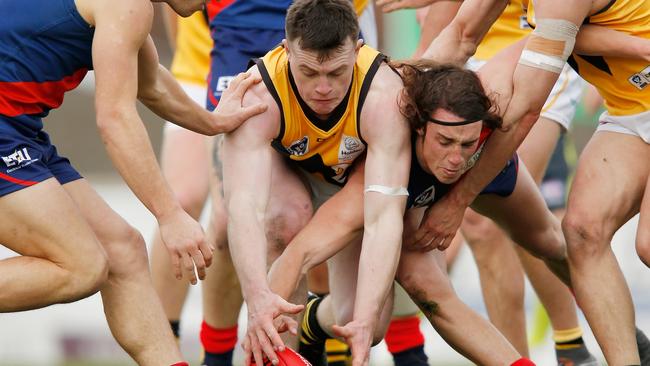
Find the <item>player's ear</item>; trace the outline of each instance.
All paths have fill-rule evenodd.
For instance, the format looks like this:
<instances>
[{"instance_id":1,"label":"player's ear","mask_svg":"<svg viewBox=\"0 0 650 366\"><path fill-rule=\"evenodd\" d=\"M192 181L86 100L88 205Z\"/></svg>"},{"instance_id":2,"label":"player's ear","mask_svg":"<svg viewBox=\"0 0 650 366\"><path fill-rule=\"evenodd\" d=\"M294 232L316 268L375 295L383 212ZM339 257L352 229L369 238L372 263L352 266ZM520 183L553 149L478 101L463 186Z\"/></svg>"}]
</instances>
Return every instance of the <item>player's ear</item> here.
<instances>
[{"instance_id":1,"label":"player's ear","mask_svg":"<svg viewBox=\"0 0 650 366\"><path fill-rule=\"evenodd\" d=\"M289 54L290 53L289 44L286 38L282 40L281 43L287 54Z\"/></svg>"}]
</instances>

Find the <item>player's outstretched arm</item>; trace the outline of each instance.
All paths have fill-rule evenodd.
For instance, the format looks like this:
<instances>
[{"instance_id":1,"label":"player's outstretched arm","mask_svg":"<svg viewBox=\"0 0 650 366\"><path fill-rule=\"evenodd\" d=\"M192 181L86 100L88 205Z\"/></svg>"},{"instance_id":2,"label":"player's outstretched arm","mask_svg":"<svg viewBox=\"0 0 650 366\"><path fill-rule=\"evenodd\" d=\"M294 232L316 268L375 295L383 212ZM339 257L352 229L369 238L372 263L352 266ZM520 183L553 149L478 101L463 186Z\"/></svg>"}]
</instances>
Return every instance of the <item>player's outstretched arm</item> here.
<instances>
[{"instance_id":1,"label":"player's outstretched arm","mask_svg":"<svg viewBox=\"0 0 650 366\"><path fill-rule=\"evenodd\" d=\"M271 361L278 361L274 349L280 351L285 347L273 323L273 319L284 313L295 313L302 310L302 306L290 304L270 290L266 278L267 243L265 229L265 215L270 193L274 150L269 143L278 134L280 117L278 108L270 108L267 112L250 118L240 128L225 136L223 147L224 189L225 204L228 215L228 231L229 245L234 266L238 276L244 298L248 307L248 329L244 344L248 344L247 351L253 355L257 364L261 366L264 353ZM250 90L243 99L246 106L264 102L274 103L266 88L260 84Z\"/></svg>"},{"instance_id":2,"label":"player's outstretched arm","mask_svg":"<svg viewBox=\"0 0 650 366\"><path fill-rule=\"evenodd\" d=\"M410 166L410 128L398 108L398 95L402 86L400 78L386 67L381 67L375 77L361 114L361 134L368 144L364 178L364 230L359 264L356 295L352 321L342 327L335 326L333 330L340 336L346 339L352 350L354 366L366 365L381 311L392 286L401 248L403 218L407 195L406 191Z\"/></svg>"},{"instance_id":3,"label":"player's outstretched arm","mask_svg":"<svg viewBox=\"0 0 650 366\"><path fill-rule=\"evenodd\" d=\"M181 207L163 178L142 121L136 110L138 53L147 38L153 15L151 2L143 0L94 1L92 12L96 29L93 42L93 59L96 81L96 95L95 99L97 124L108 153L116 168L136 195L157 218L163 239L171 254L176 276L181 278L183 269L192 283L196 283L195 266L201 279L205 274L205 267L210 264L212 250L206 245L201 227Z\"/></svg>"},{"instance_id":4,"label":"player's outstretched arm","mask_svg":"<svg viewBox=\"0 0 650 366\"><path fill-rule=\"evenodd\" d=\"M483 188L496 176L524 139L538 118L541 110L573 47L579 24L589 12L591 3L579 0L564 1L554 0L537 1L536 14L537 26L533 34L525 41L524 50L519 54L509 54L517 60L512 78L512 93L508 103L499 103L505 109L503 116L504 130L494 132L488 141L478 162L444 198L432 206L426 214L422 225L416 234L416 241L427 242L431 240L439 244L440 249L446 248L453 238L461 222L464 211L473 201ZM507 48L486 64L484 68L494 67L495 63L501 61L500 57L509 52ZM535 80L535 88L531 87L531 80ZM511 65L514 58L505 64ZM519 43L508 48L521 46Z\"/></svg>"},{"instance_id":5,"label":"player's outstretched arm","mask_svg":"<svg viewBox=\"0 0 650 366\"><path fill-rule=\"evenodd\" d=\"M167 69L158 63L158 55L152 40L149 36L139 52L138 75L138 99L159 116L164 119L201 134L212 135L231 131L249 118L265 111L268 105L262 103L258 103L247 106L242 106L242 99L248 88L260 82L262 78L258 76L252 77L250 73L239 74L231 83L229 87L223 94L217 109L212 114L190 98Z\"/></svg>"},{"instance_id":6,"label":"player's outstretched arm","mask_svg":"<svg viewBox=\"0 0 650 366\"><path fill-rule=\"evenodd\" d=\"M574 52L581 55L608 56L635 59L643 59L650 62L650 40L614 30L613 29L591 24L586 24L581 26L577 36Z\"/></svg>"}]
</instances>

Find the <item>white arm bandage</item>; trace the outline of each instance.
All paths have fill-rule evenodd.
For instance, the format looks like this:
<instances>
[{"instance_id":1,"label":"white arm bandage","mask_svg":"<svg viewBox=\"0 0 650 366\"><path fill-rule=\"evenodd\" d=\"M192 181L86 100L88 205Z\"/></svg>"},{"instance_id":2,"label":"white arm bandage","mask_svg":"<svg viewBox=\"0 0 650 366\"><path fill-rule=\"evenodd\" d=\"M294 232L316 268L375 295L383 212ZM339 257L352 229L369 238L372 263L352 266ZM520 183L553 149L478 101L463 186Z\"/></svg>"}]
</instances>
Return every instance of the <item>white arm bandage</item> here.
<instances>
[{"instance_id":1,"label":"white arm bandage","mask_svg":"<svg viewBox=\"0 0 650 366\"><path fill-rule=\"evenodd\" d=\"M405 187L389 187L381 185L370 185L366 187L365 192L375 192L391 196L408 196L409 194Z\"/></svg>"},{"instance_id":2,"label":"white arm bandage","mask_svg":"<svg viewBox=\"0 0 650 366\"><path fill-rule=\"evenodd\" d=\"M527 42L518 63L537 68L560 74L573 49L578 31L579 27L569 21L561 19L539 19L533 32Z\"/></svg>"}]
</instances>

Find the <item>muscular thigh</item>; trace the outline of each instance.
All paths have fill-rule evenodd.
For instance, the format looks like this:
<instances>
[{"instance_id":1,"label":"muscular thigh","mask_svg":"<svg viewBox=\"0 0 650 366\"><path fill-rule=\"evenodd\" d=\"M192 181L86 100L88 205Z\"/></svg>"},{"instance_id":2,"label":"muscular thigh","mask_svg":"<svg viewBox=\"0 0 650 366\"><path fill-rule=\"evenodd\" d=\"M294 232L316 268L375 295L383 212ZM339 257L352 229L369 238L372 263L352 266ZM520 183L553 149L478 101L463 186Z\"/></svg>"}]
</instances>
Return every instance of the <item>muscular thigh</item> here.
<instances>
[{"instance_id":1,"label":"muscular thigh","mask_svg":"<svg viewBox=\"0 0 650 366\"><path fill-rule=\"evenodd\" d=\"M57 262L68 262L70 258L82 257L86 251L96 251L99 245L96 238L78 208L55 178L49 178L42 182L0 197L0 243L12 250L22 255L44 258Z\"/></svg>"},{"instance_id":2,"label":"muscular thigh","mask_svg":"<svg viewBox=\"0 0 650 366\"><path fill-rule=\"evenodd\" d=\"M650 145L644 142L636 136L612 132L602 131L595 134L581 154L576 173L569 195L567 215L581 218L602 228L611 234L638 212L650 169Z\"/></svg>"},{"instance_id":3,"label":"muscular thigh","mask_svg":"<svg viewBox=\"0 0 650 366\"><path fill-rule=\"evenodd\" d=\"M63 186L66 191L75 202L86 221L89 223L94 232L103 244L119 238L130 233L133 229L122 217L117 214L91 186L84 178L83 179L68 183Z\"/></svg>"},{"instance_id":4,"label":"muscular thigh","mask_svg":"<svg viewBox=\"0 0 650 366\"><path fill-rule=\"evenodd\" d=\"M524 164L520 163L517 175L517 179L514 191L509 195L505 197L498 196L493 194L479 195L472 205L472 208L481 214L494 220L501 228L510 233L513 240L517 241L531 233L538 232L543 232L554 225L553 220L556 220L549 211L537 186L528 172Z\"/></svg>"}]
</instances>

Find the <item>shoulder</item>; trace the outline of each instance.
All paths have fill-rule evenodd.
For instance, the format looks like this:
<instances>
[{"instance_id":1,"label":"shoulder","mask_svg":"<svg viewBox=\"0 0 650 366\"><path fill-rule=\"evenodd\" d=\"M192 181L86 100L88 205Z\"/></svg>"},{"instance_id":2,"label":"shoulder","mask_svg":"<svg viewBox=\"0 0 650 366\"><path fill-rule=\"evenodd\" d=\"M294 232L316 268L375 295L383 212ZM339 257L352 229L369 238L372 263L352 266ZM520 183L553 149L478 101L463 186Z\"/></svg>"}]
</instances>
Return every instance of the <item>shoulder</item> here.
<instances>
[{"instance_id":1,"label":"shoulder","mask_svg":"<svg viewBox=\"0 0 650 366\"><path fill-rule=\"evenodd\" d=\"M242 103L243 107L259 104L264 104L269 107L265 112L253 117L243 124L242 127L258 129L268 137L272 138L276 137L279 132L280 122L280 109L275 100L263 81L252 86L245 92ZM253 66L248 70L253 78L262 78L257 66Z\"/></svg>"},{"instance_id":2,"label":"shoulder","mask_svg":"<svg viewBox=\"0 0 650 366\"><path fill-rule=\"evenodd\" d=\"M367 140L379 134L382 135L399 134L403 137L407 138L409 130L408 124L406 122L399 109L399 97L403 88L403 84L400 76L387 65L383 64L379 69L373 80L362 108L360 124L362 136ZM390 131L389 134L383 133L380 131Z\"/></svg>"},{"instance_id":3,"label":"shoulder","mask_svg":"<svg viewBox=\"0 0 650 366\"><path fill-rule=\"evenodd\" d=\"M134 33L144 29L148 33L150 29L153 18L154 12L153 6L150 0L77 0L75 1L78 10L81 15L88 23L97 27L102 27L106 24L115 24L119 23L131 26L130 30Z\"/></svg>"}]
</instances>

